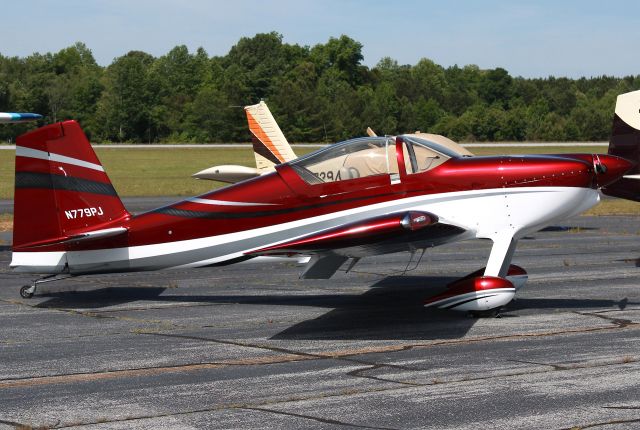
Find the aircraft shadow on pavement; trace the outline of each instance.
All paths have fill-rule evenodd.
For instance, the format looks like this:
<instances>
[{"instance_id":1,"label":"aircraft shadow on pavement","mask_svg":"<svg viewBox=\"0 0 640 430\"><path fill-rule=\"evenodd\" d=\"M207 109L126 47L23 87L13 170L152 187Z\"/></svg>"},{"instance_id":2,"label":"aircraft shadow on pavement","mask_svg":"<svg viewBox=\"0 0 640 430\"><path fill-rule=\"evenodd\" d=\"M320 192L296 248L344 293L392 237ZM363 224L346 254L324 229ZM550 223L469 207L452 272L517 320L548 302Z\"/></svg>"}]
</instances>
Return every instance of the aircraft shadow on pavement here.
<instances>
[{"instance_id":1,"label":"aircraft shadow on pavement","mask_svg":"<svg viewBox=\"0 0 640 430\"><path fill-rule=\"evenodd\" d=\"M97 309L120 305L137 301L165 301L160 295L168 288L162 287L109 287L90 290L75 291L73 290L66 290L43 293L40 295L49 299L40 303L34 307L41 308L73 309L77 308L92 309Z\"/></svg>"},{"instance_id":2,"label":"aircraft shadow on pavement","mask_svg":"<svg viewBox=\"0 0 640 430\"><path fill-rule=\"evenodd\" d=\"M631 263L635 265L635 267L640 267L640 258L629 258L625 259L620 259L615 261L620 262Z\"/></svg>"},{"instance_id":3,"label":"aircraft shadow on pavement","mask_svg":"<svg viewBox=\"0 0 640 430\"><path fill-rule=\"evenodd\" d=\"M362 295L352 296L322 316L296 324L271 337L271 339L306 340L409 340L454 339L463 338L476 321L464 314L432 309L426 309L423 305L425 299L444 290L447 284L457 279L452 277L394 276L388 276L375 284Z\"/></svg>"},{"instance_id":4,"label":"aircraft shadow on pavement","mask_svg":"<svg viewBox=\"0 0 640 430\"><path fill-rule=\"evenodd\" d=\"M558 232L562 233L571 232L597 231L601 229L598 227L571 226L564 226L556 225L554 226L549 226L538 231L540 232L553 233ZM534 234L523 237L521 240L534 240L538 239L535 232Z\"/></svg>"},{"instance_id":5,"label":"aircraft shadow on pavement","mask_svg":"<svg viewBox=\"0 0 640 430\"><path fill-rule=\"evenodd\" d=\"M538 231L543 232L558 232L579 231L595 231L601 229L598 227L573 226L567 226L555 225L553 226L548 226Z\"/></svg>"},{"instance_id":6,"label":"aircraft shadow on pavement","mask_svg":"<svg viewBox=\"0 0 640 430\"><path fill-rule=\"evenodd\" d=\"M301 294L204 295L172 294L172 289L163 287L112 287L93 290L52 292L45 295L49 299L36 306L42 308L72 309L76 308L97 309L135 302L157 302L266 305L326 308L330 310L319 317L297 323L274 335L270 339L307 340L418 340L462 338L478 320L461 313L424 308L423 303L425 299L444 290L446 285L457 277L389 276L372 285L364 294ZM536 313L540 311L559 310L623 309L631 304L625 299L619 301L603 299L541 299L519 298L507 306L502 314L503 318L519 317L517 312ZM215 294L215 287L210 290Z\"/></svg>"},{"instance_id":7,"label":"aircraft shadow on pavement","mask_svg":"<svg viewBox=\"0 0 640 430\"><path fill-rule=\"evenodd\" d=\"M397 276L389 276L374 284L363 294L298 294L204 295L172 294L172 288L157 287L113 287L91 290L50 292L43 295L47 300L36 306L42 308L75 309L73 308L98 309L136 302L157 302L229 304L238 304L327 308L328 312L320 317L298 323L271 337L273 339L325 339L362 340L462 338L477 320L463 314L432 309L425 309L423 305L425 299L444 290L446 285L458 278L452 277ZM215 294L215 287L210 291Z\"/></svg>"},{"instance_id":8,"label":"aircraft shadow on pavement","mask_svg":"<svg viewBox=\"0 0 640 430\"><path fill-rule=\"evenodd\" d=\"M611 309L624 310L628 306L636 306L640 304L635 302L629 302L627 298L619 300L597 299L582 299L578 298L574 299L555 298L553 299L537 298L533 299L527 298L517 298L508 305L507 311L530 310L537 310L544 309L549 310L553 309L560 310L579 310L588 312L592 309Z\"/></svg>"}]
</instances>

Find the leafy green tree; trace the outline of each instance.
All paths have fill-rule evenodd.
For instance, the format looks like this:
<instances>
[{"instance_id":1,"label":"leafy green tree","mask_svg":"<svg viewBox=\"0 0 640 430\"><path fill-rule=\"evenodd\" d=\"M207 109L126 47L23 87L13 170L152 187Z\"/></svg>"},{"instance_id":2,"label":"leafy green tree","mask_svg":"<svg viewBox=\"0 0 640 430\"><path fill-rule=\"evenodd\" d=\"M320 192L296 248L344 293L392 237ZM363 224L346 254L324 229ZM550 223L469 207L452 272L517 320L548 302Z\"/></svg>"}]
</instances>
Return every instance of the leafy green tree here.
<instances>
[{"instance_id":1,"label":"leafy green tree","mask_svg":"<svg viewBox=\"0 0 640 430\"><path fill-rule=\"evenodd\" d=\"M227 141L232 137L227 133L228 102L224 93L212 83L201 86L192 103L190 103L185 116L186 125L190 131L189 135L191 139L197 142L220 142Z\"/></svg>"},{"instance_id":2,"label":"leafy green tree","mask_svg":"<svg viewBox=\"0 0 640 430\"><path fill-rule=\"evenodd\" d=\"M348 83L354 88L363 82L366 72L366 68L360 64L363 59L362 50L362 44L345 35L343 35L338 38L330 38L326 44L319 44L313 47L310 52L310 59L315 64L319 74L323 75L329 68L339 72L340 78Z\"/></svg>"},{"instance_id":3,"label":"leafy green tree","mask_svg":"<svg viewBox=\"0 0 640 430\"><path fill-rule=\"evenodd\" d=\"M175 47L166 55L154 60L148 71L148 87L154 93L155 103L150 113L156 132L157 138L173 141L189 140L197 134L187 119L187 113L190 109L190 106L203 83L211 79L208 55L201 47L192 55L186 46L181 45Z\"/></svg>"},{"instance_id":4,"label":"leafy green tree","mask_svg":"<svg viewBox=\"0 0 640 430\"><path fill-rule=\"evenodd\" d=\"M401 65L390 57L383 58L372 68L363 65L362 44L345 35L308 47L285 43L281 34L273 32L240 39L225 56L210 57L202 47L191 53L184 44L157 58L137 50L115 59L108 67L99 67L88 47L80 42L54 53L35 53L24 58L0 56L0 110L34 111L45 115L44 123L77 118L93 140L144 142L167 141L245 141L249 138L243 106L266 100L284 132L291 141L333 141L360 135L368 125L380 133L392 134L418 130L440 133L457 140L605 140L610 132L612 113L617 95L640 88L640 75L620 77L604 76L575 79L556 77L528 79L512 76L503 68L484 70L475 65L443 67L425 58L412 65ZM31 128L33 124L21 124L10 127L0 127L0 139L7 140Z\"/></svg>"},{"instance_id":5,"label":"leafy green tree","mask_svg":"<svg viewBox=\"0 0 640 430\"><path fill-rule=\"evenodd\" d=\"M358 109L358 101L356 92L343 77L345 76L335 68L330 68L325 71L319 80L316 92L317 101L320 114L319 118L322 128L323 133L319 140L327 142L333 142L362 134L360 122L352 113Z\"/></svg>"},{"instance_id":6,"label":"leafy green tree","mask_svg":"<svg viewBox=\"0 0 640 430\"><path fill-rule=\"evenodd\" d=\"M423 96L413 103L409 103L407 99L403 99L398 103L401 108L401 117L398 129L399 132L407 132L419 130L425 132L432 132L434 127L446 113L440 106L435 99L426 99Z\"/></svg>"},{"instance_id":7,"label":"leafy green tree","mask_svg":"<svg viewBox=\"0 0 640 430\"><path fill-rule=\"evenodd\" d=\"M586 96L581 96L578 101L576 106L571 112L567 119L569 123L577 132L575 136L576 140L595 141L606 141L610 133L612 117L613 104L608 112L604 109L602 109L599 100Z\"/></svg>"},{"instance_id":8,"label":"leafy green tree","mask_svg":"<svg viewBox=\"0 0 640 430\"><path fill-rule=\"evenodd\" d=\"M233 46L223 62L226 68L233 68L238 74L242 75L241 80L246 84L245 103L249 100L259 100L267 97L272 93L274 82L294 68L299 62L307 57L308 49L295 45L290 45L282 42L282 35L275 32L258 34L252 38L243 37L237 44Z\"/></svg>"},{"instance_id":9,"label":"leafy green tree","mask_svg":"<svg viewBox=\"0 0 640 430\"><path fill-rule=\"evenodd\" d=\"M270 108L288 140L295 142L307 142L318 141L324 134L323 123L319 115L318 101L316 97L316 89L318 78L314 64L309 61L303 61L274 84L274 93L268 100Z\"/></svg>"},{"instance_id":10,"label":"leafy green tree","mask_svg":"<svg viewBox=\"0 0 640 430\"><path fill-rule=\"evenodd\" d=\"M129 141L148 142L154 140L157 132L154 128L152 112L155 101L155 95L150 85L149 70L154 61L154 57L141 51L132 51L114 60L105 72L104 84L105 88L98 103L96 114L98 127L97 134L103 139L120 142ZM155 118L159 123L163 118Z\"/></svg>"},{"instance_id":11,"label":"leafy green tree","mask_svg":"<svg viewBox=\"0 0 640 430\"><path fill-rule=\"evenodd\" d=\"M429 59L423 58L416 65L411 68L411 74L416 83L415 88L415 95L409 99L416 101L422 98L425 100L433 99L438 103L442 103L444 99L444 94L446 86L446 78L444 69Z\"/></svg>"},{"instance_id":12,"label":"leafy green tree","mask_svg":"<svg viewBox=\"0 0 640 430\"><path fill-rule=\"evenodd\" d=\"M481 78L479 82L478 91L480 97L489 105L497 103L506 107L506 102L510 99L512 92L512 78L506 70L502 68L496 68L481 74Z\"/></svg>"},{"instance_id":13,"label":"leafy green tree","mask_svg":"<svg viewBox=\"0 0 640 430\"><path fill-rule=\"evenodd\" d=\"M363 133L365 127L364 124L373 124L377 133L384 134L393 134L397 133L397 117L400 106L396 97L394 89L390 83L383 82L373 90L367 87L362 87L359 89L358 98L361 102L364 108L361 115L363 122L360 133Z\"/></svg>"},{"instance_id":14,"label":"leafy green tree","mask_svg":"<svg viewBox=\"0 0 640 430\"><path fill-rule=\"evenodd\" d=\"M444 92L442 105L444 109L454 115L460 115L467 109L479 101L478 90L479 82L481 78L481 73L479 67L470 65L460 68L456 65L445 69L445 76L447 84Z\"/></svg>"}]
</instances>

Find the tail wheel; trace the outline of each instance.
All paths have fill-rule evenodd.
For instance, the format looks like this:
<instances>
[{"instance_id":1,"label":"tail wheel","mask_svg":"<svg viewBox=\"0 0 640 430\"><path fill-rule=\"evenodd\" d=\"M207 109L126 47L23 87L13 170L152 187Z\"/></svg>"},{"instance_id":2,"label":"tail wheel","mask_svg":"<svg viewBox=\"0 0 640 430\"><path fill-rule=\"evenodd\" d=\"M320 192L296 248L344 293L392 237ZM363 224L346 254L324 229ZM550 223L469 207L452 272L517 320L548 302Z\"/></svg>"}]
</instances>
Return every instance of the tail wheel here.
<instances>
[{"instance_id":1,"label":"tail wheel","mask_svg":"<svg viewBox=\"0 0 640 430\"><path fill-rule=\"evenodd\" d=\"M32 298L34 294L32 290L34 288L33 287L29 285L26 285L20 288L20 296L25 299L29 299Z\"/></svg>"}]
</instances>

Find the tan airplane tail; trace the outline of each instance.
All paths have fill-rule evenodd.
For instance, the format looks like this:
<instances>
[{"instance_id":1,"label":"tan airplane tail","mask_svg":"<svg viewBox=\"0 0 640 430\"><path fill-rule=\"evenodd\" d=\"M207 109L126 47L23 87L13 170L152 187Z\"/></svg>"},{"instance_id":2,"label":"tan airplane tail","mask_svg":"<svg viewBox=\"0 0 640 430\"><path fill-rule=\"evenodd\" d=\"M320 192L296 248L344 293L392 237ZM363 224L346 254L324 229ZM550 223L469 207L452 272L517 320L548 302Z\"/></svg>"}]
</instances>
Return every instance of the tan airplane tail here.
<instances>
[{"instance_id":1,"label":"tan airplane tail","mask_svg":"<svg viewBox=\"0 0 640 430\"><path fill-rule=\"evenodd\" d=\"M261 101L260 103L245 107L249 128L252 134L252 140L257 169L259 173L272 170L274 165L286 162L295 159L297 157L281 130L270 111L265 102Z\"/></svg>"},{"instance_id":2,"label":"tan airplane tail","mask_svg":"<svg viewBox=\"0 0 640 430\"><path fill-rule=\"evenodd\" d=\"M640 105L640 90L618 95L616 103L611 135L607 154L618 156L631 161L634 165L630 171L621 179L603 188L603 193L612 196L634 201L640 202L640 113L638 109Z\"/></svg>"}]
</instances>

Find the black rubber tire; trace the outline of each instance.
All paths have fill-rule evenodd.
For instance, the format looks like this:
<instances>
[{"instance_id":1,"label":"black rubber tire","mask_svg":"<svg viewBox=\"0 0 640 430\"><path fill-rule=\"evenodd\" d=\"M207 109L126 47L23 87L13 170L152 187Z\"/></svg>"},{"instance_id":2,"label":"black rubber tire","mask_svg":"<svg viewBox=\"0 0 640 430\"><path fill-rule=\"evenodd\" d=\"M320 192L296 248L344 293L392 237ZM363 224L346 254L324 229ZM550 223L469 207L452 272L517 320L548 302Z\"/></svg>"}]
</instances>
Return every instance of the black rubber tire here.
<instances>
[{"instance_id":1,"label":"black rubber tire","mask_svg":"<svg viewBox=\"0 0 640 430\"><path fill-rule=\"evenodd\" d=\"M28 299L32 298L34 294L31 292L26 291L32 287L28 285L26 285L20 288L20 296L23 298Z\"/></svg>"}]
</instances>

